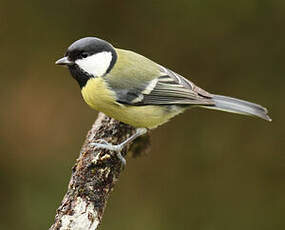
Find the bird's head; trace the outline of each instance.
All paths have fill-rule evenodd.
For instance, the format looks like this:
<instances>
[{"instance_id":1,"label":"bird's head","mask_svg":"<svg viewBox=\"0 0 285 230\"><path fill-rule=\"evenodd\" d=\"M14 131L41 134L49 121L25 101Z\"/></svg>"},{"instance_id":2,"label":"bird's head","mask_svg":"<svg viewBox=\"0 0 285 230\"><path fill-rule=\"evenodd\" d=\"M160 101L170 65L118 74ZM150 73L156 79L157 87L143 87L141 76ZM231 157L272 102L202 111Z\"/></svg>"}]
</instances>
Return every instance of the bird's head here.
<instances>
[{"instance_id":1,"label":"bird's head","mask_svg":"<svg viewBox=\"0 0 285 230\"><path fill-rule=\"evenodd\" d=\"M113 46L109 43L101 39L93 37L87 37L76 41L68 47L64 57L56 61L56 65L65 65L70 69L71 74L78 82L81 88L85 85L88 80L93 77L101 77L110 72L116 62L117 58L117 54Z\"/></svg>"}]
</instances>

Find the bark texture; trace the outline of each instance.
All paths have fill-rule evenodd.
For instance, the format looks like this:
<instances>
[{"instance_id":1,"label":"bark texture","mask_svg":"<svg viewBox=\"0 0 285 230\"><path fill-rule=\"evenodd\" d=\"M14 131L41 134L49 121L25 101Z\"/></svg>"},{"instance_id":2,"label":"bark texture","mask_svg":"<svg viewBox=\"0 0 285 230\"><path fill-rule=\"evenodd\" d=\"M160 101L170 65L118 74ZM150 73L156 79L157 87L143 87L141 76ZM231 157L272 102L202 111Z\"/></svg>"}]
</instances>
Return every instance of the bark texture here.
<instances>
[{"instance_id":1,"label":"bark texture","mask_svg":"<svg viewBox=\"0 0 285 230\"><path fill-rule=\"evenodd\" d=\"M114 153L104 149L100 149L92 147L88 144L94 142L99 139L103 139L110 143L118 144L136 132L134 128L108 117L102 113L99 113L99 116L88 133L77 160L72 170L72 175L69 183L67 192L64 197L57 211L54 223L49 230L95 230L101 222L106 204L109 196L122 170L121 163ZM136 140L132 148L135 156L149 148L149 137L148 136ZM122 151L123 157L129 149L129 145Z\"/></svg>"}]
</instances>

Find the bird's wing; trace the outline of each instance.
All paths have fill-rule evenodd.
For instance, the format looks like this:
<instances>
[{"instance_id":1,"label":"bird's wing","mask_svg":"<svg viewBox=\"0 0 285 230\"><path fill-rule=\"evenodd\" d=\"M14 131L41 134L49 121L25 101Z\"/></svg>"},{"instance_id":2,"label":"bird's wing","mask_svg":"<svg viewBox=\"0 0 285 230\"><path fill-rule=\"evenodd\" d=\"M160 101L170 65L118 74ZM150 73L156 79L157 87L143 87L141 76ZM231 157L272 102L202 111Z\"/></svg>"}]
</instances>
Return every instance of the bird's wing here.
<instances>
[{"instance_id":1,"label":"bird's wing","mask_svg":"<svg viewBox=\"0 0 285 230\"><path fill-rule=\"evenodd\" d=\"M211 94L202 89L198 87L193 83L186 79L180 75L164 67L159 66L160 70L160 76L152 79L143 81L140 85L136 85L131 88L121 88L116 90L117 102L122 104L135 105L139 106L142 105L215 105L211 98Z\"/></svg>"}]
</instances>

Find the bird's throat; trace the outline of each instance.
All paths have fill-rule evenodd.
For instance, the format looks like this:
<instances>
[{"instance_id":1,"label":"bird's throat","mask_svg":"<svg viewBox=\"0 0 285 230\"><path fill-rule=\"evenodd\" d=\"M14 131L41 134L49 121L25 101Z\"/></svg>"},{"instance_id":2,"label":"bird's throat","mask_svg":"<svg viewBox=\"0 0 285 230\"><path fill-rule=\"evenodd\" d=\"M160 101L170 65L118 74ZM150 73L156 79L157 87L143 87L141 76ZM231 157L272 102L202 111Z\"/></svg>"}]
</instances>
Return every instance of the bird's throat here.
<instances>
[{"instance_id":1,"label":"bird's throat","mask_svg":"<svg viewBox=\"0 0 285 230\"><path fill-rule=\"evenodd\" d=\"M68 66L70 72L72 76L78 83L81 89L86 85L88 80L91 78L92 78L94 77L90 75L82 70L76 65L71 65L73 66Z\"/></svg>"}]
</instances>

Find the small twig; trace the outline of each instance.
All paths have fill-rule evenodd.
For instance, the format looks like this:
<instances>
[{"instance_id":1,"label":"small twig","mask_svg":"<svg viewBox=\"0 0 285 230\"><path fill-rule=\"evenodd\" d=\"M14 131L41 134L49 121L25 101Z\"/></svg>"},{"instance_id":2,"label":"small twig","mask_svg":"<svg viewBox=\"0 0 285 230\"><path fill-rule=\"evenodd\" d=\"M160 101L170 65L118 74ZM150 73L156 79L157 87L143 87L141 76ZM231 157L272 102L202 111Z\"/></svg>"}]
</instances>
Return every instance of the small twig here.
<instances>
[{"instance_id":1,"label":"small twig","mask_svg":"<svg viewBox=\"0 0 285 230\"><path fill-rule=\"evenodd\" d=\"M111 151L100 149L90 147L89 143L94 142L99 139L103 139L110 143L118 144L132 135L136 130L132 127L122 123L108 117L101 112L88 134L81 150L80 155L75 164L72 170L72 174L67 191L57 211L54 223L50 228L50 230L95 230L101 222L106 204L109 196L117 180L122 169L120 160ZM144 138L136 141L136 151L144 151L149 144L149 139ZM129 145L122 153L124 156L129 149Z\"/></svg>"}]
</instances>

